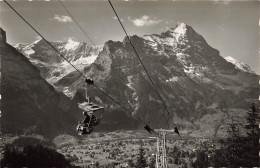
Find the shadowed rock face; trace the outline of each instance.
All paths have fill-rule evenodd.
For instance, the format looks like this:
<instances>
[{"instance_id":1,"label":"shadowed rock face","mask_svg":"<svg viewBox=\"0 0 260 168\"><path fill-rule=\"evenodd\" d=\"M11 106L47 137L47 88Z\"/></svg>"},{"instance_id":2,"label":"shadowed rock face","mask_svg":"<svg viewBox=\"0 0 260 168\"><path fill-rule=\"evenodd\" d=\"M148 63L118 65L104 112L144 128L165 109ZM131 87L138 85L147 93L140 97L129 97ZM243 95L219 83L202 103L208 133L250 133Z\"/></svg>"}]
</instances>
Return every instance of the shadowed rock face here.
<instances>
[{"instance_id":1,"label":"shadowed rock face","mask_svg":"<svg viewBox=\"0 0 260 168\"><path fill-rule=\"evenodd\" d=\"M244 72L236 68L234 64L230 63L220 56L219 51L210 46L203 37L199 34L190 26L180 22L176 27L160 34L147 35L142 37L134 36L130 37L135 47L161 96L167 105L169 111L178 125L183 128L189 129L197 135L208 131L210 135L217 135L219 130L223 130L232 115L237 115L239 122L243 120L246 109L250 106L250 102L257 100L258 96L258 81L259 77L253 73ZM132 118L133 115L140 118L155 128L168 127L171 123L170 118L157 94L154 90L142 66L136 56L127 38L121 42L109 41L105 43L103 49L97 52L98 56L91 65L86 65L81 67L85 75L94 79L96 85L100 87L123 105L127 107L132 114L125 111L115 103L93 87L89 87L89 94L95 102L104 106L106 110L103 122L112 128L136 128L136 122ZM76 71L72 71L58 79L53 85L61 91L65 91L72 99L76 101L80 99L84 93L82 89L84 82Z\"/></svg>"},{"instance_id":2,"label":"shadowed rock face","mask_svg":"<svg viewBox=\"0 0 260 168\"><path fill-rule=\"evenodd\" d=\"M21 54L14 48L1 39L0 45L1 65L1 72L2 76L1 83L1 88L2 106L1 110L2 114L1 121L2 133L15 133L34 132L49 137L55 136L64 132L74 134L75 127L81 115L81 111L77 108L77 104L62 94L55 91L55 89L42 78L39 71L26 57Z\"/></svg>"},{"instance_id":3,"label":"shadowed rock face","mask_svg":"<svg viewBox=\"0 0 260 168\"><path fill-rule=\"evenodd\" d=\"M215 135L222 126L227 124L234 111L239 111L238 120L242 122L245 111L250 105L250 101L257 100L258 94L258 76L252 73L245 72L238 69L219 55L219 51L209 46L203 37L197 33L189 26L181 22L180 24L166 32L159 35L155 34L142 37L132 36L131 39L136 49L167 106L175 121L183 128L194 130L208 131L208 135ZM168 113L164 111L164 107L161 102L157 94L152 87L148 78L126 37L122 42L108 41L93 64L85 70L85 75L93 78L97 85L101 87L126 106L137 116L156 128L167 127L169 123L171 124ZM107 104L109 111L114 111L109 103L99 92L92 89L92 95L100 98L103 104Z\"/></svg>"}]
</instances>

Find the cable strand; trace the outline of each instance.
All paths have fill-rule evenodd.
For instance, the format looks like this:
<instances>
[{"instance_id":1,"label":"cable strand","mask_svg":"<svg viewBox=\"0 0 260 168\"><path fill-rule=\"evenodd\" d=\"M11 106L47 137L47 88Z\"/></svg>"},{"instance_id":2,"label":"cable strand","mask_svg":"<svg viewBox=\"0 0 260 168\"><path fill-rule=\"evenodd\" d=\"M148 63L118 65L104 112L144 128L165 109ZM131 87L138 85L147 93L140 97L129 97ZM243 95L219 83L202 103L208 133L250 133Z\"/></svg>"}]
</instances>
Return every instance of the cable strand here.
<instances>
[{"instance_id":1,"label":"cable strand","mask_svg":"<svg viewBox=\"0 0 260 168\"><path fill-rule=\"evenodd\" d=\"M63 3L59 0L58 0L61 5L66 11L72 19L77 25L83 33L92 44L93 45L95 46L95 43L94 43L86 32L85 30L84 32L84 30L77 21L72 15Z\"/></svg>"},{"instance_id":2,"label":"cable strand","mask_svg":"<svg viewBox=\"0 0 260 168\"><path fill-rule=\"evenodd\" d=\"M168 114L175 126L176 126L175 121L174 123L173 118L168 110L167 106L166 106L165 102L162 98L160 94L155 85L155 84L152 79L145 66L142 61L133 44L131 40L122 23L116 11L113 6L113 5L110 0L108 0L109 3L117 18L121 26L127 37L127 38L129 41L133 49L135 54L139 60L145 71L152 84L154 89L158 95L161 100L162 104L163 103L165 110Z\"/></svg>"},{"instance_id":3,"label":"cable strand","mask_svg":"<svg viewBox=\"0 0 260 168\"><path fill-rule=\"evenodd\" d=\"M6 2L6 3L18 16L32 28L40 37L48 43L48 45L50 45L59 55L60 56L67 62L77 71L79 72L81 76L82 76L86 79L88 78L72 64L69 61L69 60L64 57L54 46L41 35L42 34L38 32L31 24L16 11L6 0L3 1ZM115 99L107 93L101 89L96 85L92 85L96 88L111 99L119 105L128 112L132 113L127 109L127 108L120 104L120 102Z\"/></svg>"}]
</instances>

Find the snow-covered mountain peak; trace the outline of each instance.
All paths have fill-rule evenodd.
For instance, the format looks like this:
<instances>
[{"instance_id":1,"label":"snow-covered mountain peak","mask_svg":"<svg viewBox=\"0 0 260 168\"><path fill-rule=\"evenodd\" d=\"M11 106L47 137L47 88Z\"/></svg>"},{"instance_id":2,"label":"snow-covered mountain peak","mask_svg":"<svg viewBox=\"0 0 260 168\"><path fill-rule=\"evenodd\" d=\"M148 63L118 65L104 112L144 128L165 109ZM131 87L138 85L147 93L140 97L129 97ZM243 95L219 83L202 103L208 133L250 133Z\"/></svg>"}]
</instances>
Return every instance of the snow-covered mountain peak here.
<instances>
[{"instance_id":1,"label":"snow-covered mountain peak","mask_svg":"<svg viewBox=\"0 0 260 168\"><path fill-rule=\"evenodd\" d=\"M239 61L230 56L228 56L224 58L229 62L233 63L233 64Z\"/></svg>"},{"instance_id":2,"label":"snow-covered mountain peak","mask_svg":"<svg viewBox=\"0 0 260 168\"><path fill-rule=\"evenodd\" d=\"M230 56L226 56L228 57L225 57L226 61L227 61L235 65L237 69L239 69L246 72L253 73L254 73L248 65L241 61L237 60L234 58Z\"/></svg>"},{"instance_id":3,"label":"snow-covered mountain peak","mask_svg":"<svg viewBox=\"0 0 260 168\"><path fill-rule=\"evenodd\" d=\"M178 25L174 28L173 32L177 34L184 35L187 31L187 25L186 24L181 22L182 23L178 23Z\"/></svg>"},{"instance_id":4,"label":"snow-covered mountain peak","mask_svg":"<svg viewBox=\"0 0 260 168\"><path fill-rule=\"evenodd\" d=\"M44 39L41 38L38 38L37 40L32 43L32 44L36 44L40 42L40 41Z\"/></svg>"},{"instance_id":5,"label":"snow-covered mountain peak","mask_svg":"<svg viewBox=\"0 0 260 168\"><path fill-rule=\"evenodd\" d=\"M74 41L71 39L69 39L64 47L65 47L66 50L70 50L73 49L81 43L79 42Z\"/></svg>"}]
</instances>

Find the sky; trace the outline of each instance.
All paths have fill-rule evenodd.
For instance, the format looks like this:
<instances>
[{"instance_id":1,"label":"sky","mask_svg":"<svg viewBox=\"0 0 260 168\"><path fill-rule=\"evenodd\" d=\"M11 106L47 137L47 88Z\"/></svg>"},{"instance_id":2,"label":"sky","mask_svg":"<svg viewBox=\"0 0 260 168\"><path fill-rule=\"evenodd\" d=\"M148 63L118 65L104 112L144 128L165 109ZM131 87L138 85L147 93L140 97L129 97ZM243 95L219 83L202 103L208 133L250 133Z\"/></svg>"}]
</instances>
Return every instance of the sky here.
<instances>
[{"instance_id":1,"label":"sky","mask_svg":"<svg viewBox=\"0 0 260 168\"><path fill-rule=\"evenodd\" d=\"M168 30L176 26L179 22L183 22L193 27L194 30L205 38L208 44L220 51L220 55L224 57L231 56L236 59L244 62L250 66L253 71L260 75L259 60L259 1L232 1L228 0L224 1L213 0L209 1L168 1L164 0L160 1L152 0L154 1L145 0L141 1L135 0L121 1L111 0L128 34L141 36L152 34L159 34ZM103 45L107 40L122 41L125 36L124 32L115 16L107 0L98 0L94 1L86 0L82 1L76 0L66 0L62 1L75 20L80 24L89 37L88 39L62 6L59 1L55 0L36 1L34 0L27 1L23 0L7 0L27 21L49 41L65 41L69 39L82 42L93 43L96 45ZM0 26L7 32L7 42L11 44L16 43L30 43L40 38L10 7L6 5L4 1L0 0Z\"/></svg>"}]
</instances>

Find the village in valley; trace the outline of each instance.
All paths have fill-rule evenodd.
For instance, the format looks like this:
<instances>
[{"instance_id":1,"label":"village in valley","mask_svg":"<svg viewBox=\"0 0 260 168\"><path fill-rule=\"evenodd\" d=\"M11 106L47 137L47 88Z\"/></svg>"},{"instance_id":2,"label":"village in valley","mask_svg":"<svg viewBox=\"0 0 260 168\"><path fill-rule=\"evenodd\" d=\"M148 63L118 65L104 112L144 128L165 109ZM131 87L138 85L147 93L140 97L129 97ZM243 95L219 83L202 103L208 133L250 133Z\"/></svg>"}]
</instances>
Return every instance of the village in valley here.
<instances>
[{"instance_id":1,"label":"village in valley","mask_svg":"<svg viewBox=\"0 0 260 168\"><path fill-rule=\"evenodd\" d=\"M91 135L78 139L64 135L60 135L53 140L57 145L57 151L63 154L73 165L83 167L97 167L97 165L100 167L134 167L130 164L135 164L135 163L140 155L140 149L142 149L144 154L145 159L148 166L152 164L155 166L155 160L157 149L157 141L156 137L149 136L148 132L138 131L125 131L120 131L104 133L94 133ZM207 157L211 158L210 157L211 153L217 146L215 145L213 140L206 138L188 138L184 136L182 140L176 135L169 135L169 139L167 142L166 148L169 158L167 158L170 167L181 167L185 166L191 167L191 165L195 163L197 159L196 153L207 150ZM68 139L72 139L69 142Z\"/></svg>"}]
</instances>

